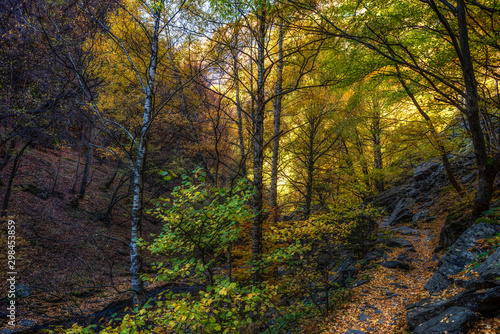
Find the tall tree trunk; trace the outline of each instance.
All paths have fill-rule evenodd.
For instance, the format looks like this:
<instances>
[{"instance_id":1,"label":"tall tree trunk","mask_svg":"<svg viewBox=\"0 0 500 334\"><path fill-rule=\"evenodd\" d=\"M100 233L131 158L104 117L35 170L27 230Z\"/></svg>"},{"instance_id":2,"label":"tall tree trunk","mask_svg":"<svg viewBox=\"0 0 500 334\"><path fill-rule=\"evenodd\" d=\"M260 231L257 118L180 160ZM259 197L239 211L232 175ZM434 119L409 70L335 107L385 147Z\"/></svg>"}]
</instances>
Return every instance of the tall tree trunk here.
<instances>
[{"instance_id":1,"label":"tall tree trunk","mask_svg":"<svg viewBox=\"0 0 500 334\"><path fill-rule=\"evenodd\" d=\"M110 178L105 182L104 186L104 190L109 190L109 189L113 183L118 173L118 170L116 169Z\"/></svg>"},{"instance_id":2,"label":"tall tree trunk","mask_svg":"<svg viewBox=\"0 0 500 334\"><path fill-rule=\"evenodd\" d=\"M132 219L131 234L130 249L131 265L130 269L131 277L131 288L133 292L133 305L140 307L145 303L144 285L140 275L142 268L142 258L140 249L138 246L138 240L142 237L143 195L143 183L144 161L146 153L145 144L141 138L141 143L138 149L138 154L133 172L133 191Z\"/></svg>"},{"instance_id":3,"label":"tall tree trunk","mask_svg":"<svg viewBox=\"0 0 500 334\"><path fill-rule=\"evenodd\" d=\"M364 146L361 138L360 137L359 133L357 128L354 128L355 134L355 147L358 154L361 158L360 162L361 166L361 170L363 177L363 181L365 185L368 190L370 189L369 168L367 161L364 158Z\"/></svg>"},{"instance_id":4,"label":"tall tree trunk","mask_svg":"<svg viewBox=\"0 0 500 334\"><path fill-rule=\"evenodd\" d=\"M381 171L383 167L382 153L381 146L381 136L380 117L380 113L375 109L375 114L373 118L372 129L372 137L374 160L374 167L376 170ZM376 175L375 182L374 182L376 190L381 193L384 189L384 181L382 175Z\"/></svg>"},{"instance_id":5,"label":"tall tree trunk","mask_svg":"<svg viewBox=\"0 0 500 334\"><path fill-rule=\"evenodd\" d=\"M314 163L314 141L316 132L317 124L315 124L316 118L314 117L309 120L309 127L310 127L308 148L307 167L306 191L305 198L305 218L308 219L311 213L311 208L313 185Z\"/></svg>"},{"instance_id":6,"label":"tall tree trunk","mask_svg":"<svg viewBox=\"0 0 500 334\"><path fill-rule=\"evenodd\" d=\"M270 200L270 205L272 212L272 221L276 223L279 215L277 197L278 170L279 156L279 150L281 126L282 92L283 70L284 63L283 58L284 25L283 20L280 21L278 43L279 44L276 79L275 96L273 103L273 121L274 125L273 134L273 151L271 173Z\"/></svg>"},{"instance_id":7,"label":"tall tree trunk","mask_svg":"<svg viewBox=\"0 0 500 334\"><path fill-rule=\"evenodd\" d=\"M465 112L470 128L478 170L478 184L477 192L474 199L472 211L472 218L474 219L479 217L483 211L488 210L492 195L494 180L498 170L495 162L488 159L484 137L480 122L479 107L479 98L471 53L470 51L466 18L466 10L464 0L457 0L457 17L461 58L461 65L463 74L463 78L466 89L465 96Z\"/></svg>"},{"instance_id":8,"label":"tall tree trunk","mask_svg":"<svg viewBox=\"0 0 500 334\"><path fill-rule=\"evenodd\" d=\"M252 281L256 284L261 283L261 267L260 262L263 250L262 240L263 212L263 165L264 123L265 101L265 58L266 20L266 12L265 5L261 4L257 18L259 26L258 28L257 43L258 52L257 61L257 90L255 98L255 109L253 112L253 184L254 188L253 201L253 210L252 243L251 247L252 251L253 269Z\"/></svg>"},{"instance_id":9,"label":"tall tree trunk","mask_svg":"<svg viewBox=\"0 0 500 334\"><path fill-rule=\"evenodd\" d=\"M12 156L12 152L14 151L16 145L16 141L13 139L12 138L9 147L4 153L3 159L2 160L0 164L0 172L3 170L10 160Z\"/></svg>"},{"instance_id":10,"label":"tall tree trunk","mask_svg":"<svg viewBox=\"0 0 500 334\"><path fill-rule=\"evenodd\" d=\"M14 160L11 172L8 182L5 195L4 198L2 208L1 217L6 217L7 213L10 197L11 196L13 183L18 169L20 160L25 150L31 143L31 141L27 143L26 143L16 155L14 159Z\"/></svg>"},{"instance_id":11,"label":"tall tree trunk","mask_svg":"<svg viewBox=\"0 0 500 334\"><path fill-rule=\"evenodd\" d=\"M69 192L72 194L74 194L76 191L76 187L78 182L79 174L79 168L80 164L81 156L80 152L78 152L78 157L76 169L75 174L75 179L72 187Z\"/></svg>"},{"instance_id":12,"label":"tall tree trunk","mask_svg":"<svg viewBox=\"0 0 500 334\"><path fill-rule=\"evenodd\" d=\"M151 56L146 77L145 98L142 127L137 148L137 155L133 169L133 190L132 219L130 249L131 263L130 271L131 275L131 288L133 292L133 302L135 306L142 307L146 301L143 282L140 276L142 269L142 258L140 249L138 245L138 241L142 236L143 200L143 177L147 153L148 135L154 107L153 103L158 56L160 24L161 18L161 9L154 10L154 23L153 32L151 36Z\"/></svg>"},{"instance_id":13,"label":"tall tree trunk","mask_svg":"<svg viewBox=\"0 0 500 334\"><path fill-rule=\"evenodd\" d=\"M246 159L246 155L244 142L243 123L243 111L240 98L240 87L238 65L237 54L234 54L234 70L235 86L236 102L237 120L239 146L240 158L239 169L241 178L246 178L247 176ZM236 47L238 46L237 35L236 36Z\"/></svg>"}]
</instances>

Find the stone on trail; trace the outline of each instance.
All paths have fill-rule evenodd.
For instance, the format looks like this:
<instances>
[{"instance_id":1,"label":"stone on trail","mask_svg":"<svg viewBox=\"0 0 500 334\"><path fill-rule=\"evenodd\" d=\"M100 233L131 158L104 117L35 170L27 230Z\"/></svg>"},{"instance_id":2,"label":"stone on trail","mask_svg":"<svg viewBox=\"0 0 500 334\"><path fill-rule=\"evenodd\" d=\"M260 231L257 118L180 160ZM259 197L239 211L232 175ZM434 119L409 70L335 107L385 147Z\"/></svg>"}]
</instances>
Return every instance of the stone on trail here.
<instances>
[{"instance_id":1,"label":"stone on trail","mask_svg":"<svg viewBox=\"0 0 500 334\"><path fill-rule=\"evenodd\" d=\"M347 330L344 334L365 334L365 332L358 330L351 329Z\"/></svg>"},{"instance_id":2,"label":"stone on trail","mask_svg":"<svg viewBox=\"0 0 500 334\"><path fill-rule=\"evenodd\" d=\"M394 232L395 231L404 235L419 235L420 233L418 230L410 228L411 227L402 226L400 227L394 228Z\"/></svg>"},{"instance_id":3,"label":"stone on trail","mask_svg":"<svg viewBox=\"0 0 500 334\"><path fill-rule=\"evenodd\" d=\"M368 320L372 317L364 313L361 313L359 316L359 320L363 322L369 321Z\"/></svg>"},{"instance_id":4,"label":"stone on trail","mask_svg":"<svg viewBox=\"0 0 500 334\"><path fill-rule=\"evenodd\" d=\"M381 265L387 268L392 269L398 269L409 270L410 268L409 264L407 263L395 260L389 260L391 261L386 261L381 263Z\"/></svg>"},{"instance_id":5,"label":"stone on trail","mask_svg":"<svg viewBox=\"0 0 500 334\"><path fill-rule=\"evenodd\" d=\"M377 242L382 243L389 247L394 248L400 248L413 247L413 244L409 241L405 239L399 238L392 238L390 239L377 239L376 243Z\"/></svg>"}]
</instances>

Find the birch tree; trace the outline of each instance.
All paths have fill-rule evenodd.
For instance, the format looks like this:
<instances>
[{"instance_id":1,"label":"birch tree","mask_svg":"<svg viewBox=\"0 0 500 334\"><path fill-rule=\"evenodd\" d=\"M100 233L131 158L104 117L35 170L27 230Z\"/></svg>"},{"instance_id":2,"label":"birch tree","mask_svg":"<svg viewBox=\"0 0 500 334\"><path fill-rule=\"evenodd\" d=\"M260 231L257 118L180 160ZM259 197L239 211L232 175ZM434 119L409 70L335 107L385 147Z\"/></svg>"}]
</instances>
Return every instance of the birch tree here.
<instances>
[{"instance_id":1,"label":"birch tree","mask_svg":"<svg viewBox=\"0 0 500 334\"><path fill-rule=\"evenodd\" d=\"M64 46L64 51L57 54L60 60L71 68L83 93L82 103L87 106L99 130L108 135L113 141L112 147L96 147L108 152L121 160L128 168L132 176L132 199L130 237L130 261L131 289L134 305L141 306L145 303L144 285L141 278L142 258L139 244L142 234L144 187L144 176L148 154L149 135L154 122L168 109L169 104L178 93L193 80L197 73L182 81L172 74L176 71L168 60L168 54L177 50L167 42L166 36L174 31L173 22L179 22L181 14L187 6L185 2L175 3L162 0L152 1L141 1L130 0L122 2L116 1L112 3L117 9L112 15L104 18L97 13L95 8L82 1L76 3L82 15L100 28L101 34L87 37L86 53L92 56L83 61L65 40L65 32L61 30L56 19L47 11L48 27L56 33L53 42ZM97 76L108 80L108 87L100 90L93 89L91 83Z\"/></svg>"}]
</instances>

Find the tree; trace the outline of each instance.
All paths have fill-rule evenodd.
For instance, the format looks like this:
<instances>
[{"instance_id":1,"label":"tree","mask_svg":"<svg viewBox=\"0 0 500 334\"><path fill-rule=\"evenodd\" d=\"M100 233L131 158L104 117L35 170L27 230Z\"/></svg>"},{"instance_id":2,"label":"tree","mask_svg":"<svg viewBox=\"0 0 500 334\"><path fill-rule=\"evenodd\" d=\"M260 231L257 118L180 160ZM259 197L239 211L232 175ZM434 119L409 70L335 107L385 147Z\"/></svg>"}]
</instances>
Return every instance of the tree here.
<instances>
[{"instance_id":1,"label":"tree","mask_svg":"<svg viewBox=\"0 0 500 334\"><path fill-rule=\"evenodd\" d=\"M429 0L421 3L414 3L397 1L389 2L347 2L340 5L326 3L322 8L334 9L329 12L302 2L293 2L299 8L314 12L320 20L316 22L319 30L333 38L342 38L364 46L386 59L390 65L397 65L418 76L418 84L424 86L435 94L435 98L457 108L465 117L468 123L478 169L478 185L471 216L477 218L483 211L487 210L491 199L494 179L500 168L500 154L489 154L485 141L485 135L481 120L480 105L484 100L478 92L479 59L481 55L477 42L482 34L489 36L494 35L498 32L498 17L500 10L495 2L488 2L484 4L459 0L454 4L444 1ZM484 20L490 23L490 28L476 29L475 25ZM493 51L497 48L494 43L482 46ZM435 28L436 19L440 29Z\"/></svg>"},{"instance_id":2,"label":"tree","mask_svg":"<svg viewBox=\"0 0 500 334\"><path fill-rule=\"evenodd\" d=\"M314 70L316 59L323 37L311 35L305 36L297 30L295 34L285 28L286 22L294 20L292 13L282 6L265 1L224 3L218 9L227 19L214 42L226 50L228 56L218 69L235 85L235 96L225 95L234 103L237 114L242 114L246 117L238 116L236 122L241 140L243 132L243 120L246 120L252 156L252 181L254 186L253 207L254 216L252 227L253 280L258 283L261 279L259 264L262 253L263 225L266 215L264 214L265 172L266 149L271 142L275 148L273 182L271 187L272 197L276 199L277 164L279 159L279 140L283 133L280 129L282 99L297 89L304 89L309 86L303 80L307 74ZM268 113L268 106L273 103L275 131L270 139L265 134L266 120ZM244 142L240 140L238 144L243 165L246 159ZM287 71L283 71L286 63ZM232 31L226 27L232 27Z\"/></svg>"},{"instance_id":3,"label":"tree","mask_svg":"<svg viewBox=\"0 0 500 334\"><path fill-rule=\"evenodd\" d=\"M20 175L19 171L24 154L34 147L53 147L57 141L71 140L71 133L68 128L68 121L76 118L76 110L80 109L74 102L74 97L78 94L79 88L74 85L70 74L66 68L58 64L57 60L51 56L49 46L39 42L44 38L43 31L33 29L37 16L38 3L18 0L19 1L8 1L0 13L2 19L0 45L0 122L2 126L0 133L0 155L2 159L0 166L0 172L7 166L12 157L14 157L3 201L2 215L6 215L15 178ZM35 179L47 196L51 195L46 186L42 184L36 175L23 173L23 176ZM82 45L75 42L77 48Z\"/></svg>"},{"instance_id":4,"label":"tree","mask_svg":"<svg viewBox=\"0 0 500 334\"><path fill-rule=\"evenodd\" d=\"M141 278L142 258L138 243L142 235L142 225L144 201L144 179L151 130L155 121L174 98L198 73L194 73L184 81L168 82L165 75L176 71L166 59L173 50L166 40L173 30L173 22L180 19L181 13L188 7L185 2L168 4L164 1L131 1L112 3L118 9L109 17L100 15L96 8L88 3L77 4L81 14L99 27L103 34L87 35L85 53L89 57L82 59L77 57L69 44L64 43L65 31L61 30L56 20L49 17L50 28L56 32L56 41L62 45L62 51L56 53L63 63L73 71L84 95L83 103L88 107L100 130L113 139L114 147L101 148L122 159L132 174L132 195L130 253L131 288L135 305L142 306L145 301L143 282ZM95 90L91 83L99 77L111 80L106 90ZM117 101L124 94L130 94L134 98ZM126 110L114 108L126 106L122 102L129 103ZM166 85L167 90L160 90L161 85Z\"/></svg>"},{"instance_id":5,"label":"tree","mask_svg":"<svg viewBox=\"0 0 500 334\"><path fill-rule=\"evenodd\" d=\"M314 187L320 177L319 169L325 165L332 165L332 157L338 152L333 148L338 147L339 142L349 118L338 110L338 101L330 98L328 88L311 90L303 94L297 94L296 98L298 108L297 113L297 117L302 123L298 126L296 130L290 133L290 143L286 145L285 151L289 152L288 159L292 162L294 173L288 176L289 180L297 191L303 196L304 217L308 219L311 213Z\"/></svg>"}]
</instances>

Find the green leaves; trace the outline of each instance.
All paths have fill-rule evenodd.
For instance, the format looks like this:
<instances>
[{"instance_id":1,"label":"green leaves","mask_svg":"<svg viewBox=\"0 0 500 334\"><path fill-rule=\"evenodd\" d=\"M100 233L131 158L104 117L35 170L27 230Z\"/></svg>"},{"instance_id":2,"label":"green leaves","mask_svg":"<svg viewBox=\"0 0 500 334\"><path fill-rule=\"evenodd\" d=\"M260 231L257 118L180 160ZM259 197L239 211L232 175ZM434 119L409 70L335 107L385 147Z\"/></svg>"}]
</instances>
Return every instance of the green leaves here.
<instances>
[{"instance_id":1,"label":"green leaves","mask_svg":"<svg viewBox=\"0 0 500 334\"><path fill-rule=\"evenodd\" d=\"M238 238L241 228L241 224L251 218L251 213L247 206L252 194L251 189L242 182L238 183L233 189L215 188L209 189L205 183L205 174L201 168L196 168L191 175L181 175L182 184L174 188L170 199L159 198L163 205L158 205L154 214L165 222L163 231L148 248L152 253L162 253L173 257L170 268L158 265L161 280L173 280L180 277L196 278L201 284L211 284L213 268L221 262L221 255L224 255L230 245ZM168 172L161 175L167 176Z\"/></svg>"},{"instance_id":2,"label":"green leaves","mask_svg":"<svg viewBox=\"0 0 500 334\"><path fill-rule=\"evenodd\" d=\"M258 315L262 316L272 304L271 300L275 293L275 286L267 289L256 289L242 286L234 282L230 282L228 278L219 277L214 284L199 292L197 296L168 294L166 302L157 302L158 310L148 315L148 320L167 325L169 329L181 332L184 329L189 328L191 332L204 333L238 333L252 322L252 316Z\"/></svg>"}]
</instances>

